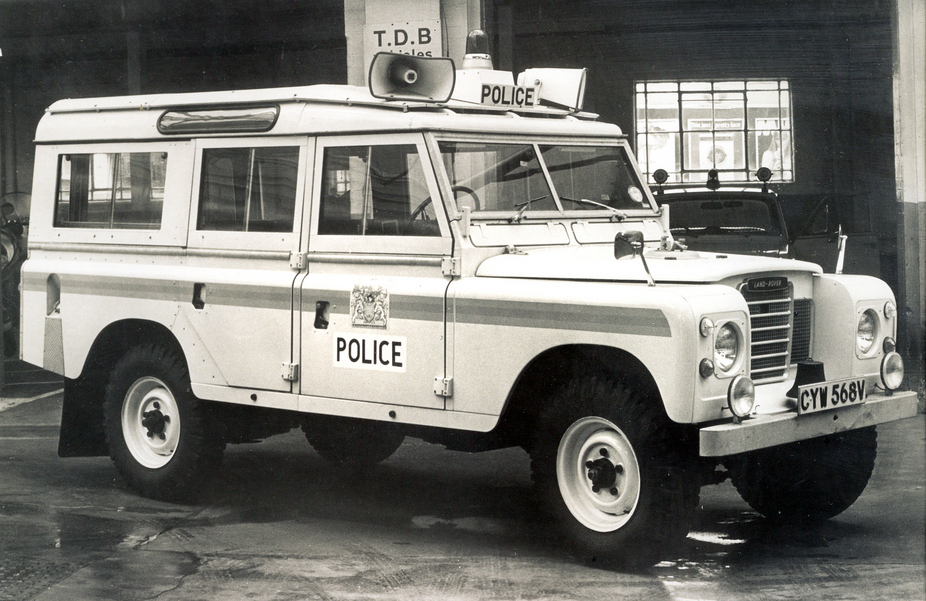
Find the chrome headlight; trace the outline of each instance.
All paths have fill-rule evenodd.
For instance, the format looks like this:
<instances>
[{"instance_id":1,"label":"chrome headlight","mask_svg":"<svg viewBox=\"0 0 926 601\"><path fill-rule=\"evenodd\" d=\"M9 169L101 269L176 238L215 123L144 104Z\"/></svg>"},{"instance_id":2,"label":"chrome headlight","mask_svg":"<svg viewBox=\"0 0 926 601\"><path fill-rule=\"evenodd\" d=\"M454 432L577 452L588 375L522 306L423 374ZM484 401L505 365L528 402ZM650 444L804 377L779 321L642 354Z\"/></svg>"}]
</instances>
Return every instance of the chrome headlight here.
<instances>
[{"instance_id":1,"label":"chrome headlight","mask_svg":"<svg viewBox=\"0 0 926 601\"><path fill-rule=\"evenodd\" d=\"M724 373L729 373L736 363L740 350L741 335L738 327L732 322L728 322L718 328L714 341L714 363L718 370Z\"/></svg>"},{"instance_id":2,"label":"chrome headlight","mask_svg":"<svg viewBox=\"0 0 926 601\"><path fill-rule=\"evenodd\" d=\"M755 401L755 390L753 382L750 378L743 376L736 376L732 381L728 390L727 397L728 407L736 418L741 419L747 416L752 412Z\"/></svg>"},{"instance_id":3,"label":"chrome headlight","mask_svg":"<svg viewBox=\"0 0 926 601\"><path fill-rule=\"evenodd\" d=\"M879 324L877 313L872 309L866 309L860 316L857 325L857 347L860 354L865 355L871 351L874 345L878 335Z\"/></svg>"},{"instance_id":4,"label":"chrome headlight","mask_svg":"<svg viewBox=\"0 0 926 601\"><path fill-rule=\"evenodd\" d=\"M900 387L904 377L904 364L900 355L894 351L886 354L881 364L881 377L883 385L887 391L893 391Z\"/></svg>"}]
</instances>

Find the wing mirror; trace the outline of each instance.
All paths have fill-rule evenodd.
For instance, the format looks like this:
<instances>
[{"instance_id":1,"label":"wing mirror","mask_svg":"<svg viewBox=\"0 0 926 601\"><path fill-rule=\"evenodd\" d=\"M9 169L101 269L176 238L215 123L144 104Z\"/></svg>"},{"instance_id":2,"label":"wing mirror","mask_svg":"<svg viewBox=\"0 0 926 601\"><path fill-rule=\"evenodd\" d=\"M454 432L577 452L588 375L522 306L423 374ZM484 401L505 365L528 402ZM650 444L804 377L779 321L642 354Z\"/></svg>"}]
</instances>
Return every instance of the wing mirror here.
<instances>
[{"instance_id":1,"label":"wing mirror","mask_svg":"<svg viewBox=\"0 0 926 601\"><path fill-rule=\"evenodd\" d=\"M616 259L620 259L626 256L634 256L642 253L644 237L641 231L630 231L628 232L622 232L617 234L614 241L614 254Z\"/></svg>"},{"instance_id":2,"label":"wing mirror","mask_svg":"<svg viewBox=\"0 0 926 601\"><path fill-rule=\"evenodd\" d=\"M619 232L615 237L614 244L614 255L617 260L627 256L639 256L646 272L648 285L654 286L655 282L649 270L643 253L644 243L644 237L642 232L638 231Z\"/></svg>"}]
</instances>

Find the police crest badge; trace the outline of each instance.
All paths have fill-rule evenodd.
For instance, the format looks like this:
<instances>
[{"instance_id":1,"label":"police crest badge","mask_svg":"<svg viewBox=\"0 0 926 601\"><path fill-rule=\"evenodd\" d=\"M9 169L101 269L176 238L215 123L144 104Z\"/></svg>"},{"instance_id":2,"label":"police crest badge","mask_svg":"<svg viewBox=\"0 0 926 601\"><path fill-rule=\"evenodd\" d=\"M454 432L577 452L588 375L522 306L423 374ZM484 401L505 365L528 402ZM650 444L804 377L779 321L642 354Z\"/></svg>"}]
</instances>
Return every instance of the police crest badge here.
<instances>
[{"instance_id":1,"label":"police crest badge","mask_svg":"<svg viewBox=\"0 0 926 601\"><path fill-rule=\"evenodd\" d=\"M353 289L350 299L350 306L351 324L355 326L381 328L385 329L387 325L389 309L388 291L384 287L373 285L364 285L356 284Z\"/></svg>"}]
</instances>

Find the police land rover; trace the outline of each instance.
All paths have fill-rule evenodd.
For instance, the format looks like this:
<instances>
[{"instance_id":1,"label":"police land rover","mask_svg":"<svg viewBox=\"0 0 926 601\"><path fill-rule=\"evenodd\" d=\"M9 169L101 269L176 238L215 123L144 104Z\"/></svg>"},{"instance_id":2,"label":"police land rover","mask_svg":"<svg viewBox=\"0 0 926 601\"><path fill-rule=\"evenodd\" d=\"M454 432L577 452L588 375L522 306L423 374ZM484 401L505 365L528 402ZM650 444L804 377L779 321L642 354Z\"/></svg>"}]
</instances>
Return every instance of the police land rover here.
<instances>
[{"instance_id":1,"label":"police land rover","mask_svg":"<svg viewBox=\"0 0 926 601\"><path fill-rule=\"evenodd\" d=\"M727 473L747 503L769 518L826 519L848 508L866 487L876 455L876 425L916 414L915 394L900 391L904 362L894 349L898 311L888 285L871 277L825 274L813 263L685 250L671 237L669 210L657 208L621 130L582 111L585 70L531 68L518 76L494 70L487 54L469 54L458 71L450 59L377 54L369 71L369 88L334 86L66 100L51 105L38 126L29 251L22 275L22 357L66 378L58 454L64 457L110 455L120 475L141 494L162 499L190 498L219 464L224 447L301 427L316 452L335 462L362 467L388 458L408 435L466 452L520 446L530 453L533 482L544 507L582 555L640 564L656 561L689 532L702 485Z\"/></svg>"}]
</instances>

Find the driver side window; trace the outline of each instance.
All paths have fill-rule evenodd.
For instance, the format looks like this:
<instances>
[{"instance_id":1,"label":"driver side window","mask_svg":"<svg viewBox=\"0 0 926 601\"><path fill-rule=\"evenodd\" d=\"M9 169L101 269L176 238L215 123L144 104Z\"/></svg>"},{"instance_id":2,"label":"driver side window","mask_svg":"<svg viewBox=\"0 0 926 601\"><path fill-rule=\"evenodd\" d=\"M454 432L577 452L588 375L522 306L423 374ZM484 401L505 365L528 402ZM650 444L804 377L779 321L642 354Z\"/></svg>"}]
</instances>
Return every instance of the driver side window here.
<instances>
[{"instance_id":1,"label":"driver side window","mask_svg":"<svg viewBox=\"0 0 926 601\"><path fill-rule=\"evenodd\" d=\"M318 233L325 235L397 236L439 236L440 234L422 165L416 146L412 144L398 145L329 147L324 150L322 191Z\"/></svg>"}]
</instances>

